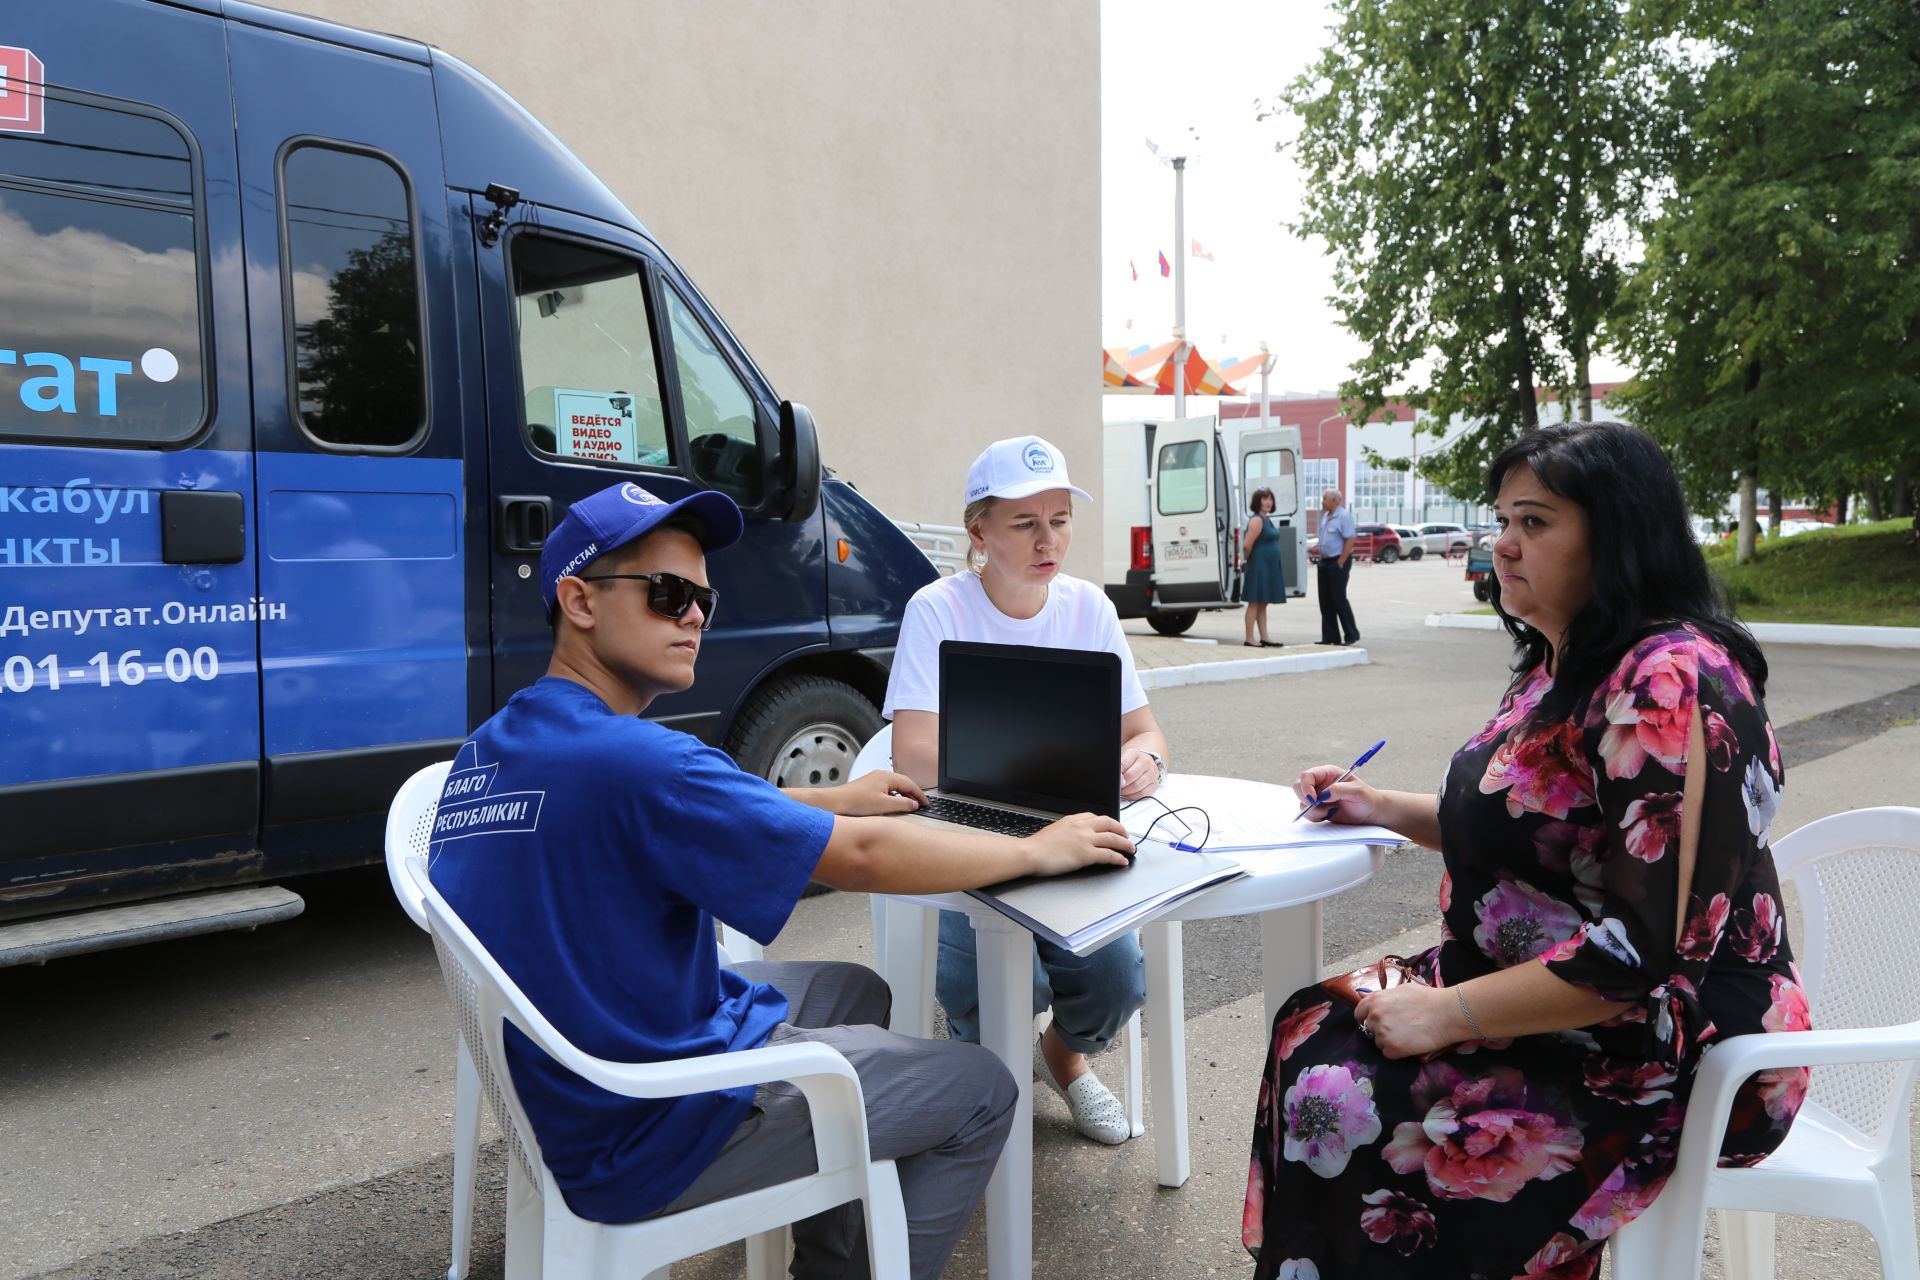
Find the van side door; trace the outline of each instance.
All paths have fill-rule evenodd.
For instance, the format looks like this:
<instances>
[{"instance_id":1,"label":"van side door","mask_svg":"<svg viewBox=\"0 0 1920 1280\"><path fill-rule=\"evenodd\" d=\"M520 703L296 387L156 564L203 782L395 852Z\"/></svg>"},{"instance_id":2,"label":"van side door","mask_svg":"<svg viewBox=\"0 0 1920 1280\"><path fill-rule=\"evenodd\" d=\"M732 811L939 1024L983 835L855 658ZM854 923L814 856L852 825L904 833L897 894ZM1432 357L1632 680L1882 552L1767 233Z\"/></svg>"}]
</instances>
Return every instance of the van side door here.
<instances>
[{"instance_id":1,"label":"van side door","mask_svg":"<svg viewBox=\"0 0 1920 1280\"><path fill-rule=\"evenodd\" d=\"M1239 477L1242 509L1249 509L1253 492L1263 486L1272 490L1276 501L1271 517L1282 533L1280 552L1290 595L1303 595L1308 568L1306 523L1302 515L1300 430L1296 427L1282 426L1247 432L1240 437Z\"/></svg>"},{"instance_id":2,"label":"van side door","mask_svg":"<svg viewBox=\"0 0 1920 1280\"><path fill-rule=\"evenodd\" d=\"M254 874L260 788L254 495L240 217L224 27L212 14L125 0L65 0L60 4L7 5L0 27L0 443L0 915Z\"/></svg>"},{"instance_id":3,"label":"van side door","mask_svg":"<svg viewBox=\"0 0 1920 1280\"><path fill-rule=\"evenodd\" d=\"M1154 434L1151 518L1154 544L1154 577L1156 600L1162 609L1226 603L1228 597L1236 527L1229 509L1227 471L1219 450L1217 420L1211 416L1162 422Z\"/></svg>"},{"instance_id":4,"label":"van side door","mask_svg":"<svg viewBox=\"0 0 1920 1280\"><path fill-rule=\"evenodd\" d=\"M434 87L424 47L368 35L360 48L299 34L298 19L252 10L229 25L246 235L260 506L262 718L267 779L263 841L270 860L311 868L375 855L380 821L400 781L423 763L451 757L470 727L463 501L463 453L451 259Z\"/></svg>"}]
</instances>

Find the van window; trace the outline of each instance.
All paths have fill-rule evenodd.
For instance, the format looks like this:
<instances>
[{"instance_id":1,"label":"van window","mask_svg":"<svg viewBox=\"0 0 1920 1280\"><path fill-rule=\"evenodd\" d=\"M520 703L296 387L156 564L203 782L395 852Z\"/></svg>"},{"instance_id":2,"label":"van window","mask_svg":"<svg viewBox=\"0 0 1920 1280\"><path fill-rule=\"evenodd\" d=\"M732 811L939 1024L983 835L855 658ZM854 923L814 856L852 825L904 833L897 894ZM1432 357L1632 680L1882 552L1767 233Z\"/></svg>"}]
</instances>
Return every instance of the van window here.
<instances>
[{"instance_id":1,"label":"van window","mask_svg":"<svg viewBox=\"0 0 1920 1280\"><path fill-rule=\"evenodd\" d=\"M1160 516L1172 516L1197 513L1206 510L1209 491L1208 449L1205 442L1196 440L1165 445L1159 450L1156 478L1158 509Z\"/></svg>"},{"instance_id":2,"label":"van window","mask_svg":"<svg viewBox=\"0 0 1920 1280\"><path fill-rule=\"evenodd\" d=\"M1242 491L1249 496L1262 486L1271 489L1275 496L1274 516L1296 515L1299 506L1295 453L1289 449L1271 449L1251 452L1245 456Z\"/></svg>"},{"instance_id":3,"label":"van window","mask_svg":"<svg viewBox=\"0 0 1920 1280\"><path fill-rule=\"evenodd\" d=\"M763 496L764 473L759 452L754 401L695 313L674 288L663 290L672 333L672 344L692 469L696 480L727 494L744 507L758 506Z\"/></svg>"},{"instance_id":4,"label":"van window","mask_svg":"<svg viewBox=\"0 0 1920 1280\"><path fill-rule=\"evenodd\" d=\"M602 463L665 467L673 462L664 414L644 276L637 260L561 240L521 234L511 241L523 401L528 442L541 453Z\"/></svg>"},{"instance_id":5,"label":"van window","mask_svg":"<svg viewBox=\"0 0 1920 1280\"><path fill-rule=\"evenodd\" d=\"M0 318L0 435L64 442L107 442L152 445L183 441L201 429L206 408L198 228L196 224L197 159L186 136L163 118L83 103L48 90L44 99L44 134L0 132L0 255L8 304Z\"/></svg>"},{"instance_id":6,"label":"van window","mask_svg":"<svg viewBox=\"0 0 1920 1280\"><path fill-rule=\"evenodd\" d=\"M282 162L281 195L298 420L321 444L350 449L394 449L409 446L423 431L426 419L419 294L411 204L405 180L391 162L374 154L306 144L289 151Z\"/></svg>"}]
</instances>

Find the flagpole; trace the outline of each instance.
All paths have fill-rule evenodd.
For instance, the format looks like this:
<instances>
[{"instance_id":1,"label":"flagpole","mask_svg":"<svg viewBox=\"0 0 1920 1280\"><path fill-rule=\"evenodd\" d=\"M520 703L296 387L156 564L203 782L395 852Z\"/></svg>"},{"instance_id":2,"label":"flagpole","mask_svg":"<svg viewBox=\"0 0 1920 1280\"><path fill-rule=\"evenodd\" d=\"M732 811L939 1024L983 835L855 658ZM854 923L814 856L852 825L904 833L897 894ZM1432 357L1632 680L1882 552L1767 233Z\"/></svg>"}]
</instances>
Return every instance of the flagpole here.
<instances>
[{"instance_id":1,"label":"flagpole","mask_svg":"<svg viewBox=\"0 0 1920 1280\"><path fill-rule=\"evenodd\" d=\"M1184 233L1183 190L1186 156L1176 156L1171 161L1176 180L1175 199L1175 225L1174 242L1176 251L1174 267L1175 295L1175 320L1173 334L1176 341L1175 360L1175 419L1185 418L1184 405L1186 386L1187 345L1185 339L1184 314L1184 264L1187 256Z\"/></svg>"},{"instance_id":2,"label":"flagpole","mask_svg":"<svg viewBox=\"0 0 1920 1280\"><path fill-rule=\"evenodd\" d=\"M1263 431L1268 428L1270 407L1269 392L1269 375L1275 359L1268 353L1268 344L1263 339L1259 345L1262 358L1260 369L1261 382L1260 403L1260 426Z\"/></svg>"}]
</instances>

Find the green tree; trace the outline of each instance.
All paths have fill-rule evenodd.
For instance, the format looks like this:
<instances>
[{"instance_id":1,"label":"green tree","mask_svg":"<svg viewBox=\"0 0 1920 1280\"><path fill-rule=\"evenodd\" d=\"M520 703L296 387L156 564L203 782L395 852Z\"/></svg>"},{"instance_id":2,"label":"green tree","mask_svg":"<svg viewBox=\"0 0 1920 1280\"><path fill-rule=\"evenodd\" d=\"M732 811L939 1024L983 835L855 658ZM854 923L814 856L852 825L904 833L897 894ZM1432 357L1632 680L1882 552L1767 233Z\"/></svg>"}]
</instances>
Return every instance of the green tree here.
<instances>
[{"instance_id":1,"label":"green tree","mask_svg":"<svg viewBox=\"0 0 1920 1280\"><path fill-rule=\"evenodd\" d=\"M1671 193L1644 225L1645 257L1623 295L1616 338L1640 373L1620 395L1627 416L1664 440L1682 466L1693 500L1717 504L1734 488L1740 493L1739 559L1750 559L1757 530L1756 490L1831 498L1855 491L1903 491L1920 469L1920 433L1911 426L1920 398L1920 8L1912 0L1643 0L1647 38L1666 42L1664 107L1672 122Z\"/></svg>"},{"instance_id":2,"label":"green tree","mask_svg":"<svg viewBox=\"0 0 1920 1280\"><path fill-rule=\"evenodd\" d=\"M1579 417L1591 417L1590 359L1618 296L1627 215L1647 190L1654 140L1645 128L1648 67L1619 0L1334 0L1335 32L1316 63L1284 91L1283 102L1300 121L1296 147L1307 185L1303 214L1292 230L1324 238L1335 260L1336 306L1343 322L1369 349L1339 390L1356 420L1365 420L1390 398L1405 398L1433 416L1425 433L1439 436L1456 413L1481 424L1445 451L1422 459L1421 473L1459 495L1477 492L1492 454L1540 422L1538 387L1554 388Z\"/></svg>"}]
</instances>

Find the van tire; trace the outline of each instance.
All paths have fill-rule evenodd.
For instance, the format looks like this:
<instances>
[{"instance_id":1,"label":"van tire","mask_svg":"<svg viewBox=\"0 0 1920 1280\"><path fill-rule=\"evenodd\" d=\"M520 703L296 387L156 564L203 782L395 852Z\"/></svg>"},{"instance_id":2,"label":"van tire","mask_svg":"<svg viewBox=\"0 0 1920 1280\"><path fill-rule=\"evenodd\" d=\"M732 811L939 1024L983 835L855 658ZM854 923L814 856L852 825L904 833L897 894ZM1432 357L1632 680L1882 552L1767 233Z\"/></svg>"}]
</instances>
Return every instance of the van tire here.
<instances>
[{"instance_id":1,"label":"van tire","mask_svg":"<svg viewBox=\"0 0 1920 1280\"><path fill-rule=\"evenodd\" d=\"M1491 598L1491 591L1490 586L1486 579L1482 578L1473 582L1473 593L1476 599L1482 603L1489 603Z\"/></svg>"},{"instance_id":2,"label":"van tire","mask_svg":"<svg viewBox=\"0 0 1920 1280\"><path fill-rule=\"evenodd\" d=\"M724 747L742 769L782 787L835 786L848 781L859 750L882 726L878 711L864 695L841 681L818 675L790 675L770 681L753 694L726 736Z\"/></svg>"},{"instance_id":3,"label":"van tire","mask_svg":"<svg viewBox=\"0 0 1920 1280\"><path fill-rule=\"evenodd\" d=\"M1164 636L1177 636L1189 630L1197 619L1198 610L1151 611L1147 616L1148 625L1157 633Z\"/></svg>"}]
</instances>

